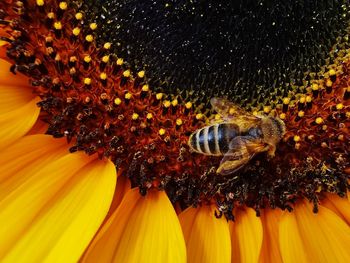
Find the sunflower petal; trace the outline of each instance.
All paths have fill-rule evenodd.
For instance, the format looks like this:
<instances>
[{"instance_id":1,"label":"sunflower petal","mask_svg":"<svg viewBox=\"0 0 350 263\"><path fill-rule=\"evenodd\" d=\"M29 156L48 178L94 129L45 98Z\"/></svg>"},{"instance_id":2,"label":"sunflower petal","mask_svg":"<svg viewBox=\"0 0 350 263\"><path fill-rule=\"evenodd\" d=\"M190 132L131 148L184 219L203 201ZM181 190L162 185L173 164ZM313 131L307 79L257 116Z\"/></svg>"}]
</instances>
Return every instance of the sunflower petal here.
<instances>
[{"instance_id":1,"label":"sunflower petal","mask_svg":"<svg viewBox=\"0 0 350 263\"><path fill-rule=\"evenodd\" d=\"M342 198L337 195L333 194L328 194L326 198L322 202L322 206L324 206L331 210L335 213L340 217L343 218L350 226L350 203L347 198Z\"/></svg>"},{"instance_id":2,"label":"sunflower petal","mask_svg":"<svg viewBox=\"0 0 350 263\"><path fill-rule=\"evenodd\" d=\"M0 231L0 258L3 258L3 262L38 262L44 259L57 262L76 262L79 258L95 233L106 215L112 198L115 185L115 167L111 162L99 161L87 156L81 152L76 154L69 154L43 165L39 170L34 171L15 189L0 202L0 220L2 224Z\"/></svg>"},{"instance_id":3,"label":"sunflower petal","mask_svg":"<svg viewBox=\"0 0 350 263\"><path fill-rule=\"evenodd\" d=\"M0 58L0 88L5 85L5 86L24 87L29 87L29 83L28 78L21 74L20 73L14 74L10 71L10 68L12 64ZM0 47L1 51L6 49ZM28 90L31 92L30 88Z\"/></svg>"},{"instance_id":4,"label":"sunflower petal","mask_svg":"<svg viewBox=\"0 0 350 263\"><path fill-rule=\"evenodd\" d=\"M186 243L188 260L189 263L196 262L206 263L217 262L231 262L231 245L229 228L225 218L224 217L218 218L214 217L215 206L203 206L199 208L189 208L182 212L179 216L185 239Z\"/></svg>"},{"instance_id":5,"label":"sunflower petal","mask_svg":"<svg viewBox=\"0 0 350 263\"><path fill-rule=\"evenodd\" d=\"M286 262L290 255L296 256L300 251L301 241L305 250L304 255L300 255L299 261L302 257L309 262L350 262L350 252L347 245L350 243L350 227L339 217L333 212L325 207L319 206L319 210L316 214L312 212L312 206L308 203L304 202L297 205L292 213L284 215L280 230L284 227L283 239L281 239L281 246L283 258ZM291 239L295 241L293 246L287 244ZM295 257L289 260L295 261ZM308 259L304 256L307 255ZM298 243L300 245L294 245Z\"/></svg>"},{"instance_id":6,"label":"sunflower petal","mask_svg":"<svg viewBox=\"0 0 350 263\"><path fill-rule=\"evenodd\" d=\"M244 209L237 209L235 213L235 221L230 223L231 238L232 248L232 262L257 262L259 258L261 248L263 236L263 231L262 224L260 218L256 216L256 212L250 208Z\"/></svg>"},{"instance_id":7,"label":"sunflower petal","mask_svg":"<svg viewBox=\"0 0 350 263\"><path fill-rule=\"evenodd\" d=\"M155 190L151 191L144 197L140 195L138 189L133 189L128 191L119 207L109 219L98 234L85 255L83 262L121 262L125 263L132 262L147 262L158 263L169 262L180 263L186 261L186 251L183 237L178 219L174 210L166 194Z\"/></svg>"}]
</instances>

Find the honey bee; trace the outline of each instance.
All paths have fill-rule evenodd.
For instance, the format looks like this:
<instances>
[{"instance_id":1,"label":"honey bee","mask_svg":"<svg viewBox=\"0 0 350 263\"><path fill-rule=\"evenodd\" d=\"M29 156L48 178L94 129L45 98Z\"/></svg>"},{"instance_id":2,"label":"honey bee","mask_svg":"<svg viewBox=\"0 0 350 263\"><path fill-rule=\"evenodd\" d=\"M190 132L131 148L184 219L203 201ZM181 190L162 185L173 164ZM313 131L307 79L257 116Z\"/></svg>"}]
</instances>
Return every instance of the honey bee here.
<instances>
[{"instance_id":1,"label":"honey bee","mask_svg":"<svg viewBox=\"0 0 350 263\"><path fill-rule=\"evenodd\" d=\"M213 108L221 117L222 121L204 127L197 130L190 135L188 142L189 147L195 152L206 155L217 156L223 156L217 172L218 174L225 175L233 173L237 171L247 164L251 158L258 153L267 152L270 157L274 156L277 144L282 138L285 133L285 125L283 121L276 116L256 116L244 110L228 100L221 98L212 98L210 102Z\"/></svg>"}]
</instances>

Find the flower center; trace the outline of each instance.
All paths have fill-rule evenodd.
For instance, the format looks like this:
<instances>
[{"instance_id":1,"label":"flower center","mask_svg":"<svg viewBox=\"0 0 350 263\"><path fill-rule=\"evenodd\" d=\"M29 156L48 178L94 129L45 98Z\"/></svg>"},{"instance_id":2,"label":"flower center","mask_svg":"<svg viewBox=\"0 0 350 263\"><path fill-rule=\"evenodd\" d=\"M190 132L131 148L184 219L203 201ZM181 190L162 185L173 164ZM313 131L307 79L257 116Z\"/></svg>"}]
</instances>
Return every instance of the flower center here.
<instances>
[{"instance_id":1,"label":"flower center","mask_svg":"<svg viewBox=\"0 0 350 263\"><path fill-rule=\"evenodd\" d=\"M235 17L241 22L237 35L227 44L237 47L242 55L245 45L263 42L240 62L240 70L227 64L233 56L222 55L214 59L210 68L215 68L212 75L202 68L202 63L188 63L193 70L187 71L185 67L179 67L179 74L174 74L175 64L181 64L175 53L172 39L170 47L161 42L159 53L170 55L168 64L155 54L154 45L149 51L145 46L153 29L158 30L157 35L164 33L158 26L144 28L144 38L131 27L130 38L138 37L130 47L122 43L120 48L115 38L120 31L121 40L128 42L126 27L129 15L120 20L125 23L119 31L112 19L119 16L118 8L110 10L98 4L90 9L92 2L36 0L0 2L0 37L7 42L7 58L13 62L12 72L21 72L30 77L34 92L41 98L41 119L49 124L48 133L55 137L66 137L71 144L70 152L84 151L88 154L97 154L102 158L110 158L143 194L150 188L165 190L173 203L178 203L183 207L215 201L218 206L218 216L223 214L230 219L235 205L245 204L258 210L267 206L290 210L293 203L300 198L307 198L315 204L315 211L320 197L326 192L332 192L344 197L349 186L349 106L350 90L347 85L350 64L345 40L349 36L341 30L331 31L332 23L327 22L326 30L332 38L321 37L327 44L337 38L329 32L340 35L331 54L332 62L321 64L326 44L311 64L300 49L313 50L319 39L303 44L303 32L297 31L294 39L283 31L281 36L289 36L287 44L296 48L283 51L275 34L285 27L277 15L278 29L273 25L264 25L264 31L253 30L252 41L243 36L252 23L262 23L260 10L279 10L280 5L262 8L256 5ZM218 116L207 106L211 95L217 92L222 79L226 80L220 93L231 97L256 113L267 114L274 112L285 122L287 131L282 141L278 144L275 157L269 159L265 153L259 154L238 172L226 176L218 175L216 171L222 157L207 156L191 152L188 146L188 140L191 133L203 127ZM201 21L201 12L187 13L188 7L181 9L166 6L166 14L178 16L185 12L187 19L195 17L188 30L204 28L207 20ZM341 6L331 20L338 26L342 25L346 10ZM218 28L210 31L209 39L215 38L229 30ZM161 87L154 85L166 75L170 76L170 82ZM144 59L149 59L150 64L137 62L143 54L138 46L146 49ZM174 20L166 16L169 26L178 28L179 18ZM129 48L132 54L129 58L132 65L127 64L122 57ZM276 51L281 52L275 63L267 58ZM208 45L198 51L201 57L209 55ZM186 47L183 59L187 60L193 54ZM175 85L184 85L189 89L175 92ZM246 84L231 89L231 83L239 83L239 78ZM254 12L253 19L249 24L244 23L246 17ZM216 12L227 12L218 8L208 11L211 17ZM252 83L242 70L248 72L253 72ZM125 15L129 7L122 6L120 16ZM193 86L201 77L206 84ZM153 72L148 79L144 68L148 68ZM299 77L301 70L308 70L306 77ZM306 30L308 36L314 36L314 30ZM292 59L295 53L299 59L299 64ZM296 63L300 66L296 72L292 67ZM144 15L140 16L134 15L137 23ZM181 31L175 31L175 39L180 36ZM317 68L318 72L311 72L312 65ZM274 44L267 49L268 44L270 39ZM275 84L265 90L275 78ZM219 67L220 62L230 68ZM328 6L321 4L319 11ZM270 32L266 40L264 32ZM254 58L261 53L261 59ZM204 89L201 96L198 89Z\"/></svg>"}]
</instances>

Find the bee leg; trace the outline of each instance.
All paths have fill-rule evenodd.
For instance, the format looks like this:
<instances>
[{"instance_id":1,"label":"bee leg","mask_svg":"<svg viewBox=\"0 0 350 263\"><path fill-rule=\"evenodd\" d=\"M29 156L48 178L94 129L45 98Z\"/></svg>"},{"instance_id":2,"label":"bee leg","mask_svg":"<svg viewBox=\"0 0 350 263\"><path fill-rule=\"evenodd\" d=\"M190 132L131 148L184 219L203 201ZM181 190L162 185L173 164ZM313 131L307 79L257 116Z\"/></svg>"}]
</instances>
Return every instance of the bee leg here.
<instances>
[{"instance_id":1,"label":"bee leg","mask_svg":"<svg viewBox=\"0 0 350 263\"><path fill-rule=\"evenodd\" d=\"M269 145L268 148L267 155L268 153L268 158L270 159L274 158L276 149L276 146L272 145Z\"/></svg>"}]
</instances>

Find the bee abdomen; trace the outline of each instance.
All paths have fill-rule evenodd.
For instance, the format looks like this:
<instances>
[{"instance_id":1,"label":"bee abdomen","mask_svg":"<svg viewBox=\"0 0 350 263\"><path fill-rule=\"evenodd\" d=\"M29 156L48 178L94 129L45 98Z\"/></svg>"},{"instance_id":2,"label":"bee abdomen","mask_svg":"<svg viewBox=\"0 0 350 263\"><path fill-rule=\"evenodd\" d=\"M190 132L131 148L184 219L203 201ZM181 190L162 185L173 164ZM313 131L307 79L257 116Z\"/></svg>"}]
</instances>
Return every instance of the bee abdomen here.
<instances>
[{"instance_id":1,"label":"bee abdomen","mask_svg":"<svg viewBox=\"0 0 350 263\"><path fill-rule=\"evenodd\" d=\"M190 140L190 144L191 148L196 151L203 154L212 155L221 155L220 148L219 150L218 135L218 125L213 125L211 126L207 126L203 128L196 131L196 132L191 135Z\"/></svg>"}]
</instances>

